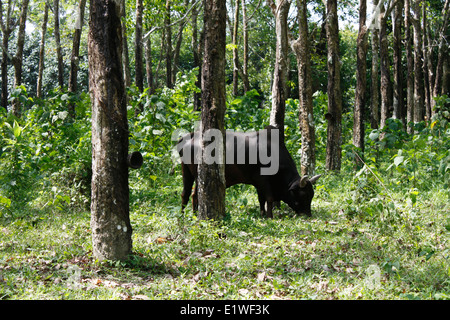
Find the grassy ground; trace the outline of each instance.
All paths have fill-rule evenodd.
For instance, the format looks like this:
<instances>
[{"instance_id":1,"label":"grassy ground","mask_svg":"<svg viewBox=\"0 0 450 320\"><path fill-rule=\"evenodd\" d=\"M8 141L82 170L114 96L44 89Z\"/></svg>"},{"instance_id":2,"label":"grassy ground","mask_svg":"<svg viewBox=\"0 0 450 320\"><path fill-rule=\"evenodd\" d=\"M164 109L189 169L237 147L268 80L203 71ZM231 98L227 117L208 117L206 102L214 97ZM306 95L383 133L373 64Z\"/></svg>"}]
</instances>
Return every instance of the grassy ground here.
<instances>
[{"instance_id":1,"label":"grassy ground","mask_svg":"<svg viewBox=\"0 0 450 320\"><path fill-rule=\"evenodd\" d=\"M259 218L256 193L252 187L240 186L229 189L227 193L227 218L221 222L198 221L189 208L183 216L180 210L181 175L177 174L161 181L134 177L132 184L131 220L133 228L133 256L127 263L94 261L91 252L91 237L88 211L55 208L33 209L32 214L3 215L0 221L0 299L450 299L449 229L450 225L448 190L442 190L438 185L426 191L416 192L414 199L401 188L384 195L382 191L374 195L364 194L349 176L326 176L317 183L312 217L296 216L284 205L278 210L274 220Z\"/></svg>"}]
</instances>

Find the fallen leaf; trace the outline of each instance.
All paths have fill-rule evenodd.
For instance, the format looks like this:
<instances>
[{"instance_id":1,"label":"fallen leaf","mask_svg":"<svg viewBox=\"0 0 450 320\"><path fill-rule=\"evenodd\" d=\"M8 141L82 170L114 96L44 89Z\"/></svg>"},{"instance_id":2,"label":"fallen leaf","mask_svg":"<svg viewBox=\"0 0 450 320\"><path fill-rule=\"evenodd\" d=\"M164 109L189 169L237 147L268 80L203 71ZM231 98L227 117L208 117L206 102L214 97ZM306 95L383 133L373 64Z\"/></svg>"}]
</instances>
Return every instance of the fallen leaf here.
<instances>
[{"instance_id":1,"label":"fallen leaf","mask_svg":"<svg viewBox=\"0 0 450 320\"><path fill-rule=\"evenodd\" d=\"M258 273L257 277L257 281L259 282L263 282L266 278L266 273L264 272L260 272L262 273Z\"/></svg>"},{"instance_id":2,"label":"fallen leaf","mask_svg":"<svg viewBox=\"0 0 450 320\"><path fill-rule=\"evenodd\" d=\"M168 241L166 238L162 237L158 237L155 241L156 241L156 243L160 244L164 243Z\"/></svg>"},{"instance_id":3,"label":"fallen leaf","mask_svg":"<svg viewBox=\"0 0 450 320\"><path fill-rule=\"evenodd\" d=\"M249 291L248 289L240 289L239 288L238 293L242 295L247 295Z\"/></svg>"}]
</instances>

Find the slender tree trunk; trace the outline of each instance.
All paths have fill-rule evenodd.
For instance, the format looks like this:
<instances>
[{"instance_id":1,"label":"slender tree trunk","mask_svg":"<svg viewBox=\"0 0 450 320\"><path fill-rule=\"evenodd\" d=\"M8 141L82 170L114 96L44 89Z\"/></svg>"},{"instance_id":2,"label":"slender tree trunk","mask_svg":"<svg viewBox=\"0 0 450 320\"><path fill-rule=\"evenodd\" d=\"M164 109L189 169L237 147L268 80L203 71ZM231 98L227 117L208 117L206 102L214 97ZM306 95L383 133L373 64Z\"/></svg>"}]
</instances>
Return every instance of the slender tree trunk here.
<instances>
[{"instance_id":1,"label":"slender tree trunk","mask_svg":"<svg viewBox=\"0 0 450 320\"><path fill-rule=\"evenodd\" d=\"M342 97L340 85L340 69L339 46L339 34L337 10L337 0L327 0L327 17L326 26L327 30L328 58L327 62L328 68L328 86L327 90L328 96L328 112L326 116L328 121L327 134L326 161L326 169L332 171L340 171L341 165L342 125Z\"/></svg>"},{"instance_id":2,"label":"slender tree trunk","mask_svg":"<svg viewBox=\"0 0 450 320\"><path fill-rule=\"evenodd\" d=\"M443 21L439 34L438 56L435 74L435 78L433 92L433 99L442 93L441 89L444 76L443 68L445 59L448 59L448 35L448 27L450 12L450 0L446 0L444 7L442 11ZM432 114L436 113L435 106L435 102L432 98Z\"/></svg>"},{"instance_id":3,"label":"slender tree trunk","mask_svg":"<svg viewBox=\"0 0 450 320\"><path fill-rule=\"evenodd\" d=\"M380 15L380 76L381 74L380 81L381 105L380 112L380 128L384 128L387 119L390 115L390 110L391 91L392 85L390 77L390 71L389 50L387 34L387 21L388 15L384 6L382 4Z\"/></svg>"},{"instance_id":4,"label":"slender tree trunk","mask_svg":"<svg viewBox=\"0 0 450 320\"><path fill-rule=\"evenodd\" d=\"M166 85L169 89L173 87L172 76L172 60L173 56L172 47L172 30L170 26L171 22L171 9L170 0L166 0L166 11L165 16L164 23L166 27L165 37L166 39L166 58L165 56L166 64Z\"/></svg>"},{"instance_id":5,"label":"slender tree trunk","mask_svg":"<svg viewBox=\"0 0 450 320\"><path fill-rule=\"evenodd\" d=\"M21 10L21 14L19 20L19 25L16 54L13 60L15 72L14 87L20 86L22 82L23 53L25 38L25 31L29 0L23 0ZM12 104L12 112L16 117L20 117L20 101L17 99L15 99Z\"/></svg>"},{"instance_id":6,"label":"slender tree trunk","mask_svg":"<svg viewBox=\"0 0 450 320\"><path fill-rule=\"evenodd\" d=\"M61 49L60 34L60 25L59 10L59 6L60 0L54 0L54 8L53 6L54 14L54 33L56 48L57 57L58 73L58 83L61 90L64 86L64 75L63 58Z\"/></svg>"},{"instance_id":7,"label":"slender tree trunk","mask_svg":"<svg viewBox=\"0 0 450 320\"><path fill-rule=\"evenodd\" d=\"M148 36L146 42L145 48L146 72L147 82L149 90L149 94L151 95L155 92L153 75L152 60L151 41L150 36Z\"/></svg>"},{"instance_id":8,"label":"slender tree trunk","mask_svg":"<svg viewBox=\"0 0 450 320\"><path fill-rule=\"evenodd\" d=\"M1 74L1 80L2 85L1 102L2 107L7 111L8 101L8 67L9 61L13 62L13 57L8 53L9 47L9 40L13 32L17 25L17 19L12 19L12 15L13 5L12 0L8 0L7 7L5 11L4 9L2 1L0 1L0 25L2 33L2 51ZM16 22L13 21L16 20Z\"/></svg>"},{"instance_id":9,"label":"slender tree trunk","mask_svg":"<svg viewBox=\"0 0 450 320\"><path fill-rule=\"evenodd\" d=\"M70 92L76 92L78 85L78 76L79 58L80 44L81 40L82 30L84 19L84 15L86 3L86 0L82 0L79 2L78 13L78 20L76 23L73 38L72 52L71 59L71 64L69 77L68 90ZM73 103L68 104L69 113L73 117L75 117L75 107Z\"/></svg>"},{"instance_id":10,"label":"slender tree trunk","mask_svg":"<svg viewBox=\"0 0 450 320\"><path fill-rule=\"evenodd\" d=\"M366 0L360 0L359 9L359 29L357 41L357 63L356 76L357 84L356 82L355 103L354 115L353 136L353 144L360 149L362 158L364 152L364 131L365 133L364 124L365 105L366 99L365 100L366 85L366 66L367 44L367 40L368 34L366 24L367 5ZM356 164L360 164L358 160Z\"/></svg>"},{"instance_id":11,"label":"slender tree trunk","mask_svg":"<svg viewBox=\"0 0 450 320\"><path fill-rule=\"evenodd\" d=\"M48 14L49 8L47 2L45 2L44 13L42 25L41 40L40 44L39 61L39 69L38 73L37 90L37 97L40 98L42 97L43 73L44 69L44 62L45 56L44 58L45 48L45 43L47 28L48 18Z\"/></svg>"},{"instance_id":12,"label":"slender tree trunk","mask_svg":"<svg viewBox=\"0 0 450 320\"><path fill-rule=\"evenodd\" d=\"M248 71L248 55L249 57L248 50L248 24L247 17L246 4L245 0L242 0L243 28L243 67L242 71L243 75L243 79L244 93L245 93L250 90Z\"/></svg>"},{"instance_id":13,"label":"slender tree trunk","mask_svg":"<svg viewBox=\"0 0 450 320\"><path fill-rule=\"evenodd\" d=\"M313 113L312 87L311 80L310 49L307 18L307 0L297 0L299 31L299 36L297 40L291 42L291 46L296 56L297 62L299 89L299 119L300 129L302 133L301 144L302 151L301 156L301 174L310 176L314 175L316 158L315 155L315 129Z\"/></svg>"},{"instance_id":14,"label":"slender tree trunk","mask_svg":"<svg viewBox=\"0 0 450 320\"><path fill-rule=\"evenodd\" d=\"M192 39L191 44L193 53L194 63L194 68L197 67L199 71L197 77L196 86L201 89L201 71L202 67L201 58L201 52L198 40L198 26L197 22L198 14L198 10L195 6L192 11L192 16L191 20L192 24ZM194 111L197 111L201 109L201 92L194 92L194 102L193 100L194 106Z\"/></svg>"},{"instance_id":15,"label":"slender tree trunk","mask_svg":"<svg viewBox=\"0 0 450 320\"><path fill-rule=\"evenodd\" d=\"M407 62L407 73L406 78L407 82L406 113L407 133L412 135L413 131L411 124L414 120L414 60L412 52L411 22L410 5L410 0L405 0L405 43Z\"/></svg>"},{"instance_id":16,"label":"slender tree trunk","mask_svg":"<svg viewBox=\"0 0 450 320\"><path fill-rule=\"evenodd\" d=\"M413 22L414 36L413 40L414 42L414 123L417 124L423 120L424 112L424 78L423 74L422 37L422 29L420 23L420 18L421 14L420 5L421 0L414 0L414 8L413 6L414 16Z\"/></svg>"},{"instance_id":17,"label":"slender tree trunk","mask_svg":"<svg viewBox=\"0 0 450 320\"><path fill-rule=\"evenodd\" d=\"M143 83L143 52L142 35L143 25L142 27L143 11L143 0L136 0L136 16L135 39L135 83L140 92L142 93L144 84ZM141 111L140 108L136 108L136 115Z\"/></svg>"},{"instance_id":18,"label":"slender tree trunk","mask_svg":"<svg viewBox=\"0 0 450 320\"><path fill-rule=\"evenodd\" d=\"M431 64L431 57L429 57L428 45L428 40L427 36L428 32L426 9L427 5L424 1L422 8L422 41L423 47L422 51L423 57L424 86L425 110L426 121L429 121L431 118L431 86L429 74L429 67Z\"/></svg>"},{"instance_id":19,"label":"slender tree trunk","mask_svg":"<svg viewBox=\"0 0 450 320\"><path fill-rule=\"evenodd\" d=\"M238 80L239 74L238 70L239 66L239 60L237 44L238 33L239 23L239 18L240 0L235 0L233 28L233 35L232 40L233 50L232 48L233 56L233 95L236 96L238 95Z\"/></svg>"},{"instance_id":20,"label":"slender tree trunk","mask_svg":"<svg viewBox=\"0 0 450 320\"><path fill-rule=\"evenodd\" d=\"M378 75L379 71L378 67L379 63L379 30L375 27L372 31L372 59L371 82L371 128L376 130L379 126L380 121L379 112L379 84ZM373 0L373 5L375 8L378 4L379 0Z\"/></svg>"},{"instance_id":21,"label":"slender tree trunk","mask_svg":"<svg viewBox=\"0 0 450 320\"><path fill-rule=\"evenodd\" d=\"M403 102L402 61L402 54L401 31L402 19L403 1L398 1L393 11L392 18L393 24L393 92L393 118L398 119L403 119L402 113L403 107Z\"/></svg>"},{"instance_id":22,"label":"slender tree trunk","mask_svg":"<svg viewBox=\"0 0 450 320\"><path fill-rule=\"evenodd\" d=\"M131 253L132 245L131 235L132 231L129 216L129 194L127 161L128 145L128 133L126 95L122 66L122 36L120 16L120 0L90 0L90 28L88 38L89 72L90 92L92 104L92 189L91 212L91 225L94 257L99 260L126 260Z\"/></svg>"},{"instance_id":23,"label":"slender tree trunk","mask_svg":"<svg viewBox=\"0 0 450 320\"><path fill-rule=\"evenodd\" d=\"M217 157L223 160L218 163L207 164L205 148L207 147L208 143L203 136L202 141L202 161L198 167L198 214L200 219L222 219L225 215L225 166L224 162L225 156L224 144L225 140L224 118L226 106L225 99L225 68L226 22L226 0L204 0L204 23L205 33L203 69L202 76L202 118L200 131L203 135L210 130L215 129L219 130L223 141L214 141L217 146L215 151Z\"/></svg>"},{"instance_id":24,"label":"slender tree trunk","mask_svg":"<svg viewBox=\"0 0 450 320\"><path fill-rule=\"evenodd\" d=\"M73 36L73 40L71 60L71 64L69 80L68 89L69 92L76 92L78 83L77 78L78 74L79 58L80 45L82 30L84 19L85 8L86 4L86 0L82 0L79 2L78 13L78 18Z\"/></svg>"},{"instance_id":25,"label":"slender tree trunk","mask_svg":"<svg viewBox=\"0 0 450 320\"><path fill-rule=\"evenodd\" d=\"M8 62L9 56L8 58L9 40L10 34L9 30L7 30L8 32L3 31L2 47L3 51L2 56L1 70L2 88L2 107L7 110L8 102Z\"/></svg>"},{"instance_id":26,"label":"slender tree trunk","mask_svg":"<svg viewBox=\"0 0 450 320\"><path fill-rule=\"evenodd\" d=\"M288 26L287 21L290 5L290 1L280 0L276 0L276 4L272 0L268 0L268 3L275 17L276 41L276 58L273 77L272 94L272 107L270 117L270 124L280 130L280 139L284 142L284 129L285 105L287 94L287 88L288 58Z\"/></svg>"},{"instance_id":27,"label":"slender tree trunk","mask_svg":"<svg viewBox=\"0 0 450 320\"><path fill-rule=\"evenodd\" d=\"M123 50L122 59L123 63L124 75L125 86L130 87L132 83L132 80L130 66L129 54L128 45L126 25L125 20L126 22L126 12L125 8L126 4L126 0L122 0L121 8L122 28Z\"/></svg>"},{"instance_id":28,"label":"slender tree trunk","mask_svg":"<svg viewBox=\"0 0 450 320\"><path fill-rule=\"evenodd\" d=\"M173 60L171 80L174 85L176 82L176 78L177 72L179 65L179 59L181 47L183 39L183 31L187 23L187 19L180 23L178 31L176 38L176 42L174 51L173 52ZM184 0L184 4L185 8L189 8L189 0Z\"/></svg>"}]
</instances>

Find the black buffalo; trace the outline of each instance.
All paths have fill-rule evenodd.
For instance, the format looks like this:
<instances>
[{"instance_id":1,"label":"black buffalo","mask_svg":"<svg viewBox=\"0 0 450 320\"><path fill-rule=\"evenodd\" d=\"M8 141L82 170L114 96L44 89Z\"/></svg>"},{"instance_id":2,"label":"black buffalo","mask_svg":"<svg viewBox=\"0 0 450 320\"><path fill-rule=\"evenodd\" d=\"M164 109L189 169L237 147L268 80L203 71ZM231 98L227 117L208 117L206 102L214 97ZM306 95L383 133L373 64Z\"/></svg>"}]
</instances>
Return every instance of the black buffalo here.
<instances>
[{"instance_id":1,"label":"black buffalo","mask_svg":"<svg viewBox=\"0 0 450 320\"><path fill-rule=\"evenodd\" d=\"M282 201L288 204L296 213L311 216L311 204L314 194L313 185L321 175L317 175L309 179L307 176L300 177L294 162L283 142L273 134L276 127L269 126L262 130L248 133L227 131L225 149L231 154L226 156L225 169L226 188L240 183L253 185L257 191L261 214L271 218L273 217L272 211L274 202ZM195 154L200 150L200 138L195 138L194 133L190 133L178 141L177 149L182 159L183 188L182 197L182 211L187 205L194 181L196 181L198 164L194 163ZM269 175L261 174L263 168L268 169L272 164L267 163L267 157L264 158L260 151L259 147L268 147L267 155L275 156L271 152L278 149L278 167L276 173ZM193 211L197 210L198 203L197 196L197 182L193 194ZM190 158L183 162L183 153L190 148ZM251 158L250 153L257 150L256 157ZM245 159L237 157L245 151ZM236 141L246 141L245 145ZM276 157L271 157L274 162ZM267 212L265 206L267 202Z\"/></svg>"}]
</instances>

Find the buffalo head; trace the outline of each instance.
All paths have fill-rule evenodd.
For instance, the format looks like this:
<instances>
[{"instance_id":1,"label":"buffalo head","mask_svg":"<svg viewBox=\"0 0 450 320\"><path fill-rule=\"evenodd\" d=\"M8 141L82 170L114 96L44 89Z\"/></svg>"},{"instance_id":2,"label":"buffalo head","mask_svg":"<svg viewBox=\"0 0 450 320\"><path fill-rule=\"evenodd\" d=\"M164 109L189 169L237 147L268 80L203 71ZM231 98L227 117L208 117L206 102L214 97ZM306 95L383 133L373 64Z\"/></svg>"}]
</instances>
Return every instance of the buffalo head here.
<instances>
[{"instance_id":1,"label":"buffalo head","mask_svg":"<svg viewBox=\"0 0 450 320\"><path fill-rule=\"evenodd\" d=\"M316 175L309 179L308 176L304 176L298 180L295 181L290 187L288 191L287 199L286 203L298 214L304 214L311 217L311 203L314 196L313 184L319 179L321 175Z\"/></svg>"}]
</instances>

